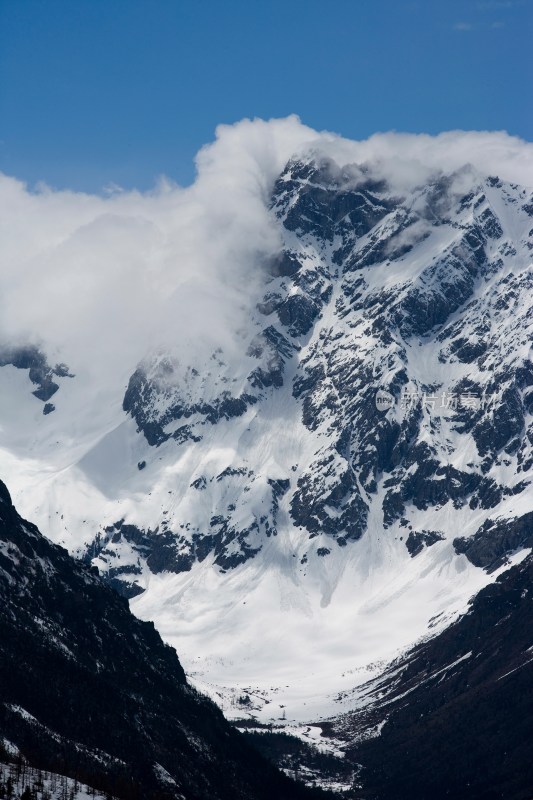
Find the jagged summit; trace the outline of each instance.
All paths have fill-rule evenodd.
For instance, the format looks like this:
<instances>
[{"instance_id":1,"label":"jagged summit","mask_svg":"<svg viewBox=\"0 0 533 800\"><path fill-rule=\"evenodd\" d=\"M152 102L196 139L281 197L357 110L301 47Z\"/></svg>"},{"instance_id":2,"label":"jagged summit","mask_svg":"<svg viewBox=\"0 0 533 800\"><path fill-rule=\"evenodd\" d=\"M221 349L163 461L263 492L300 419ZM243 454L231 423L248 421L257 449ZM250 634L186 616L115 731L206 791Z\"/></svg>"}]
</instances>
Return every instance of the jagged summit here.
<instances>
[{"instance_id":1,"label":"jagged summit","mask_svg":"<svg viewBox=\"0 0 533 800\"><path fill-rule=\"evenodd\" d=\"M273 188L271 208L282 229L285 247L273 264L254 324L262 329L243 348L243 375L230 378L223 352L215 355L209 373L191 368L183 379L172 382L173 366L167 357L139 370L131 378L123 405L151 446L172 440L201 454L206 437L213 440L218 422L226 432L228 420L248 420L252 441L255 427L263 426L262 408L278 392L286 406L296 408L306 449L304 461L277 468L284 474L268 474L251 451L227 464L226 471L192 474L188 496L205 490L201 505L214 512L199 524L188 518L182 493L171 524L183 567L213 552L220 567L235 566L261 550L261 544L277 527L269 480L288 480L286 503L291 523L310 537L329 534L341 546L364 535L379 494L384 528L396 525L416 534L411 514L449 503L456 512L466 507L489 509L524 491L528 481L500 478L502 448L515 449L515 477L530 465L530 444L524 434L532 375L527 344L530 316L526 298L531 278L529 267L529 193L493 178L483 179L468 167L450 176L439 175L407 197L397 197L382 179L341 170L331 162L290 161ZM231 477L239 500L224 507L210 489ZM379 389L392 396L394 405L383 413L374 401ZM261 515L249 508L246 492L265 506ZM470 464L456 457L467 444L472 452ZM516 241L516 225L521 221L522 233Z\"/></svg>"}]
</instances>

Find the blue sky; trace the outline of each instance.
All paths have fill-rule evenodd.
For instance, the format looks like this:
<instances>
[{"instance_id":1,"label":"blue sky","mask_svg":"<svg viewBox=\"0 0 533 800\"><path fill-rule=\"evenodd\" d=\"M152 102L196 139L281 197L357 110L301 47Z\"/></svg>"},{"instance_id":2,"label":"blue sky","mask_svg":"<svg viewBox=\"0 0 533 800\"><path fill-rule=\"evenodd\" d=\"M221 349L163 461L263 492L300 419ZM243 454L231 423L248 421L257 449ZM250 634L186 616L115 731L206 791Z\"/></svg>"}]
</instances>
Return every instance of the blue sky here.
<instances>
[{"instance_id":1,"label":"blue sky","mask_svg":"<svg viewBox=\"0 0 533 800\"><path fill-rule=\"evenodd\" d=\"M0 0L0 170L33 183L43 179L52 186L97 191L110 184L148 189L161 173L185 185L194 178L193 156L202 144L212 141L217 123L232 123L244 117L276 117L297 113L307 125L359 139L385 129L434 133L450 129L505 130L531 141L533 134L531 42L533 38L533 0L426 0L422 3L399 0L255 0Z\"/></svg>"}]
</instances>

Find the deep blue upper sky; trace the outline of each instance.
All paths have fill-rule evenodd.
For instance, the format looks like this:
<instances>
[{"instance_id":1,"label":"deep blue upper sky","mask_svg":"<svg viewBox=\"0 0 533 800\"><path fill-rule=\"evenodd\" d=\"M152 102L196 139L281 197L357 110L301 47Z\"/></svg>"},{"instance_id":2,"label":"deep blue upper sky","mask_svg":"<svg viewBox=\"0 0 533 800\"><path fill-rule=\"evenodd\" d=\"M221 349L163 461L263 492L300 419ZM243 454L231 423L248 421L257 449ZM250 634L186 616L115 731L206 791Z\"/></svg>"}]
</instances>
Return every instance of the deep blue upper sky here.
<instances>
[{"instance_id":1,"label":"deep blue upper sky","mask_svg":"<svg viewBox=\"0 0 533 800\"><path fill-rule=\"evenodd\" d=\"M434 133L449 129L500 129L533 140L532 85L533 0L330 0L89 0L0 0L0 170L33 183L41 179L54 186L98 191L108 183L149 188L161 172L184 184L194 176L193 156L202 144L213 140L215 125L255 116L266 118L297 113L306 124L357 139L387 129Z\"/></svg>"}]
</instances>

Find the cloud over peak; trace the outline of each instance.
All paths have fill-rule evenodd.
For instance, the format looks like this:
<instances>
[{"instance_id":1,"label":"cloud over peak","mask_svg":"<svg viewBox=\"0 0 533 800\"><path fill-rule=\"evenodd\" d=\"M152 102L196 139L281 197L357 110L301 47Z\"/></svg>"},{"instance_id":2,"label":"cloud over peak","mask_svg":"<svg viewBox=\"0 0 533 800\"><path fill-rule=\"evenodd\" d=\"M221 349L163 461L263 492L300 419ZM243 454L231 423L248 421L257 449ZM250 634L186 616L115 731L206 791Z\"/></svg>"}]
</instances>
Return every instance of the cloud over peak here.
<instances>
[{"instance_id":1,"label":"cloud over peak","mask_svg":"<svg viewBox=\"0 0 533 800\"><path fill-rule=\"evenodd\" d=\"M197 178L192 186L182 189L163 179L150 193L112 191L104 196L53 190L43 186L33 191L15 178L0 175L0 232L2 267L0 278L1 341L5 343L15 340L40 341L75 371L85 370L92 375L104 369L125 376L149 350L167 342L186 350L212 352L213 346L235 347L235 330L246 326L250 305L259 290L265 257L280 248L279 233L267 207L273 183L290 157L308 157L314 153L331 158L340 165L367 164L399 190L407 191L436 171L450 173L470 163L481 174L497 174L504 180L533 186L533 145L502 132L447 132L436 136L381 132L363 141L351 141L328 132L316 132L292 116L285 119L244 121L218 127L215 141L201 149L197 157Z\"/></svg>"}]
</instances>

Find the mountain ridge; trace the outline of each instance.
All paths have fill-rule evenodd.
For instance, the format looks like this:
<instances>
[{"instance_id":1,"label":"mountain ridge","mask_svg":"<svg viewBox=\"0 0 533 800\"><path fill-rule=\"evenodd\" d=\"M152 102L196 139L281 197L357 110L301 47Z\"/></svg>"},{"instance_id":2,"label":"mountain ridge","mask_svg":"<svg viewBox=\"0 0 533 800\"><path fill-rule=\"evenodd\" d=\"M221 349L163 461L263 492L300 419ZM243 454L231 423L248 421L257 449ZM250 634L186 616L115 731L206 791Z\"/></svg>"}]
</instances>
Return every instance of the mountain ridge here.
<instances>
[{"instance_id":1,"label":"mountain ridge","mask_svg":"<svg viewBox=\"0 0 533 800\"><path fill-rule=\"evenodd\" d=\"M44 473L37 475L34 464L16 462L26 486L32 486L33 511L53 538L98 568L144 618L153 619L165 638L179 647L191 676L232 714L241 713L235 700L247 687L257 690L257 712L265 721L285 706L300 721L331 713L336 696L370 664L385 663L428 632L435 617L443 627L466 609L469 598L497 576L479 567L501 569L527 553L533 458L531 328L531 191L468 166L445 172L433 168L402 187L390 163L352 164L315 150L288 160L261 201L279 244L267 259L262 252L251 264L253 291L240 344L200 354L171 346L143 359L125 382L121 403L90 437L80 425L82 437L58 465L52 442L69 440L62 428L80 407L71 405L77 377L63 381L54 396L56 408L32 434ZM311 680L324 686L323 703L315 703ZM298 677L311 666L311 675L305 697ZM391 401L385 409L376 406L378 392ZM311 645L316 635L323 644L318 654Z\"/></svg>"}]
</instances>

